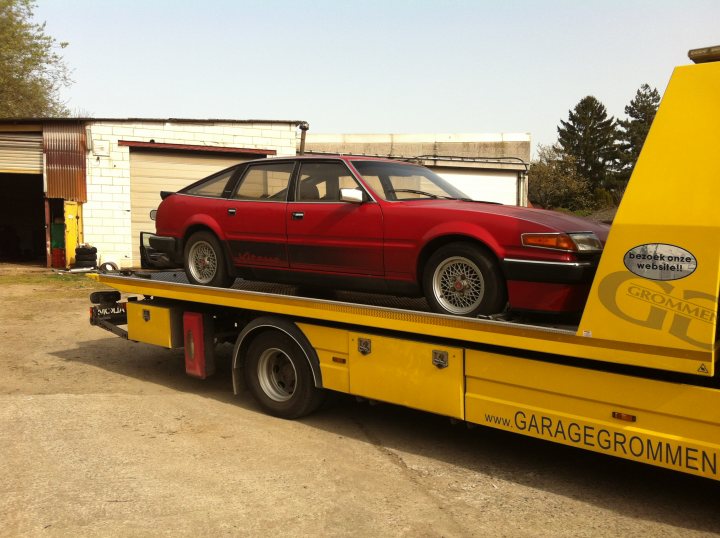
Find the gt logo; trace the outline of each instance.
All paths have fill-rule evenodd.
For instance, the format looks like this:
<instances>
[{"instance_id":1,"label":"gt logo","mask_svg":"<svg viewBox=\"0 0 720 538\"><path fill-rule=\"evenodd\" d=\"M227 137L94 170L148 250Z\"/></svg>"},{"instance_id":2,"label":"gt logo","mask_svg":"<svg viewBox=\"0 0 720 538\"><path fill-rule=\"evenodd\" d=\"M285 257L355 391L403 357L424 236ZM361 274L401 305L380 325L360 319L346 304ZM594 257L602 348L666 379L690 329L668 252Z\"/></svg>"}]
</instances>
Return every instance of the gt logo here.
<instances>
[{"instance_id":1,"label":"gt logo","mask_svg":"<svg viewBox=\"0 0 720 538\"><path fill-rule=\"evenodd\" d=\"M672 294L676 286L667 282L644 280L640 281L636 276L624 271L609 274L600 284L598 290L600 302L616 316L635 325L662 331L668 317L671 321L668 332L674 336L699 348L712 350L712 344L692 338L689 334L690 325L698 322L712 324L716 321L717 297L698 291L684 289L680 298ZM628 305L627 298L631 299L633 313L624 311L620 303ZM638 314L637 304L643 304L640 310L644 314Z\"/></svg>"}]
</instances>

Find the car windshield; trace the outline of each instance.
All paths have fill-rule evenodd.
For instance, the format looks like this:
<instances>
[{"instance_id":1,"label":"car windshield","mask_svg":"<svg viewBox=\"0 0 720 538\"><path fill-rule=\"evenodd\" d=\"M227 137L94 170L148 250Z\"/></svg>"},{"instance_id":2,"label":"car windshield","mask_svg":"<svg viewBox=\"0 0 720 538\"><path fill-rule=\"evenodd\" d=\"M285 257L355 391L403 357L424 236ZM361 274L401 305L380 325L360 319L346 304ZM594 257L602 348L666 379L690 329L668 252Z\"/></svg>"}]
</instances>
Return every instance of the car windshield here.
<instances>
[{"instance_id":1,"label":"car windshield","mask_svg":"<svg viewBox=\"0 0 720 538\"><path fill-rule=\"evenodd\" d=\"M359 160L351 162L367 184L375 194L385 200L395 201L395 200L448 198L453 199L468 199L467 195L433 172L425 167L400 163Z\"/></svg>"}]
</instances>

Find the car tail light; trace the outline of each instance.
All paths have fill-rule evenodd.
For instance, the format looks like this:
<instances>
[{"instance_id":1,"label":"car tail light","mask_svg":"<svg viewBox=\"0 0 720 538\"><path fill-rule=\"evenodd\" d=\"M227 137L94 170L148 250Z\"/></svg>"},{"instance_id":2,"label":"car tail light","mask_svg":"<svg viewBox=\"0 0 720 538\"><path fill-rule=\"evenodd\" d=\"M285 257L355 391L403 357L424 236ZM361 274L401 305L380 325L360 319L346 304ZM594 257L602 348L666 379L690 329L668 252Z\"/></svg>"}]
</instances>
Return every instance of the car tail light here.
<instances>
[{"instance_id":1,"label":"car tail light","mask_svg":"<svg viewBox=\"0 0 720 538\"><path fill-rule=\"evenodd\" d=\"M568 251L582 252L603 250L602 243L594 233L526 233L521 235L521 238L523 246Z\"/></svg>"}]
</instances>

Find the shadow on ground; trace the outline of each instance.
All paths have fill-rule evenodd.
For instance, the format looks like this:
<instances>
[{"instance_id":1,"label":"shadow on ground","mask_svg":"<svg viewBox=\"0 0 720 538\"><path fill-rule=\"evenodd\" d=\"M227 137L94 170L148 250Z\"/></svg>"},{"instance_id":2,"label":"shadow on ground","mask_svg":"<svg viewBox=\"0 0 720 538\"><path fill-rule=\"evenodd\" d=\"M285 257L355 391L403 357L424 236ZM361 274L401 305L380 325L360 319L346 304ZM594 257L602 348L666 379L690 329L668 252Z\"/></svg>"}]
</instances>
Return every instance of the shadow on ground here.
<instances>
[{"instance_id":1,"label":"shadow on ground","mask_svg":"<svg viewBox=\"0 0 720 538\"><path fill-rule=\"evenodd\" d=\"M720 513L717 509L718 483L713 481L484 427L469 428L464 424L453 424L446 418L387 404L369 405L342 394L333 394L321 410L300 421L308 427L317 428L390 450L418 455L464 468L491 478L520 484L578 500L628 517L659 522L684 529L708 532L720 532ZM236 397L232 395L231 364L232 346L218 346L217 374L205 381L185 376L183 350L166 350L113 337L78 343L76 348L51 352L54 356L105 370L110 373L157 384L175 391L197 394L253 412L262 413L250 394L244 391Z\"/></svg>"}]
</instances>

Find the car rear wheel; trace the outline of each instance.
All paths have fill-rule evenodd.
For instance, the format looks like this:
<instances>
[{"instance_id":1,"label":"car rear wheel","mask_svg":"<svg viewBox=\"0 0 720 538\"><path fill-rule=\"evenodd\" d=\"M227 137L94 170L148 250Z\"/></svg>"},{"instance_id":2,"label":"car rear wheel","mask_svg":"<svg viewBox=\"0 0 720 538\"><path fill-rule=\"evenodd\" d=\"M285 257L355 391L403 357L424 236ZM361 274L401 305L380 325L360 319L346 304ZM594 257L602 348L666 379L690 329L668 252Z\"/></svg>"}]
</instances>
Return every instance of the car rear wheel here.
<instances>
[{"instance_id":1,"label":"car rear wheel","mask_svg":"<svg viewBox=\"0 0 720 538\"><path fill-rule=\"evenodd\" d=\"M220 242L211 232L195 232L186 243L184 251L184 266L189 281L193 284L221 287L229 287L234 280L228 273L226 262Z\"/></svg>"},{"instance_id":2,"label":"car rear wheel","mask_svg":"<svg viewBox=\"0 0 720 538\"><path fill-rule=\"evenodd\" d=\"M423 275L423 287L427 301L433 310L440 313L464 316L472 316L496 314L503 310L507 301L505 281L495 260L479 248L469 243L452 243L442 247L432 254L426 265Z\"/></svg>"}]
</instances>

